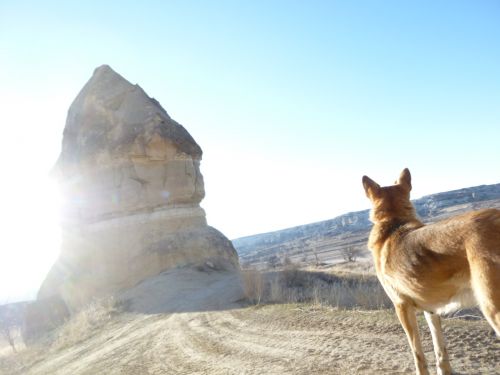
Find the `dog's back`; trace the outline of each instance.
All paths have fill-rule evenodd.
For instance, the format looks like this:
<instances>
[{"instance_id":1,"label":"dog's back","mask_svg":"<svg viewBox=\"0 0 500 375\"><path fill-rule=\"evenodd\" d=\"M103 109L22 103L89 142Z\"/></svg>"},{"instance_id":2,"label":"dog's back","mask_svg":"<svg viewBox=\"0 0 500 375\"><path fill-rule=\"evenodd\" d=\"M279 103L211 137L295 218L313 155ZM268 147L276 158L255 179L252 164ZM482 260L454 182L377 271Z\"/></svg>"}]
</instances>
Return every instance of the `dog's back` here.
<instances>
[{"instance_id":1,"label":"dog's back","mask_svg":"<svg viewBox=\"0 0 500 375\"><path fill-rule=\"evenodd\" d=\"M496 294L490 298L500 301L500 210L489 209L465 214L432 224L415 228L402 226L384 241L379 251L374 251L375 261L379 266L382 284L387 284L399 294L401 298L406 298L423 310L441 313L450 312L459 308L469 307L475 304L474 293L478 301L484 292L483 282L488 282L486 288ZM380 264L383 259L384 265Z\"/></svg>"}]
</instances>

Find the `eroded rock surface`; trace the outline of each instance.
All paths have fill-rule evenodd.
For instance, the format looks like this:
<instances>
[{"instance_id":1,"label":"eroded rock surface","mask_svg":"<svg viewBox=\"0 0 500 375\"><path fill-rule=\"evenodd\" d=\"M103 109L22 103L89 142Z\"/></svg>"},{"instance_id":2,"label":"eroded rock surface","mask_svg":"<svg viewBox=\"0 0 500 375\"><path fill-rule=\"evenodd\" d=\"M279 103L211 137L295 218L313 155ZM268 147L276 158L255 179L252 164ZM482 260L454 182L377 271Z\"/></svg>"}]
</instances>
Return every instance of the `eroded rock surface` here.
<instances>
[{"instance_id":1,"label":"eroded rock surface","mask_svg":"<svg viewBox=\"0 0 500 375\"><path fill-rule=\"evenodd\" d=\"M202 150L185 128L173 120L155 99L151 98L137 85L133 85L116 73L107 65L96 69L92 77L73 102L69 110L63 138L62 150L55 169L60 181L63 198L63 241L61 255L39 290L39 299L59 294L73 310L94 297L132 286L150 276L175 267L209 265L214 269L239 270L238 257L230 241L222 234L207 224L204 211L199 205L205 194L200 165Z\"/></svg>"},{"instance_id":2,"label":"eroded rock surface","mask_svg":"<svg viewBox=\"0 0 500 375\"><path fill-rule=\"evenodd\" d=\"M137 85L131 84L107 66L100 66L70 107L64 132L62 150L57 166L64 181L64 195L71 200L66 206L66 219L89 222L140 211L147 211L174 205L196 205L205 197L203 179L199 167L203 151L186 130L172 119L156 100L151 98Z\"/></svg>"}]
</instances>

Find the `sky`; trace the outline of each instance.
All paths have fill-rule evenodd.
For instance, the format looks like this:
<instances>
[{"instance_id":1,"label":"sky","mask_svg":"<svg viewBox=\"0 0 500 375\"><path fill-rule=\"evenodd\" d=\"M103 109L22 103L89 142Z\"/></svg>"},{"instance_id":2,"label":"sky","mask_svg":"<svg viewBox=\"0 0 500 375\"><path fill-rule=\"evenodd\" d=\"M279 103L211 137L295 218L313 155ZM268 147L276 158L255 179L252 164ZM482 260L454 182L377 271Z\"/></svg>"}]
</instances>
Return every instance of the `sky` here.
<instances>
[{"instance_id":1,"label":"sky","mask_svg":"<svg viewBox=\"0 0 500 375\"><path fill-rule=\"evenodd\" d=\"M410 168L413 178L413 197L470 186L500 182L500 1L458 1L216 1L10 1L0 0L0 118L3 143L0 148L1 188L0 200L3 244L0 248L0 303L32 297L59 253L58 201L57 187L48 175L59 154L67 110L96 67L106 63L132 83L136 83L161 103L171 117L183 125L201 146L204 152L201 168L205 181L206 197L202 202L209 224L233 238L329 219L347 212L370 208L360 182L365 173L383 185L392 183L404 167Z\"/></svg>"}]
</instances>

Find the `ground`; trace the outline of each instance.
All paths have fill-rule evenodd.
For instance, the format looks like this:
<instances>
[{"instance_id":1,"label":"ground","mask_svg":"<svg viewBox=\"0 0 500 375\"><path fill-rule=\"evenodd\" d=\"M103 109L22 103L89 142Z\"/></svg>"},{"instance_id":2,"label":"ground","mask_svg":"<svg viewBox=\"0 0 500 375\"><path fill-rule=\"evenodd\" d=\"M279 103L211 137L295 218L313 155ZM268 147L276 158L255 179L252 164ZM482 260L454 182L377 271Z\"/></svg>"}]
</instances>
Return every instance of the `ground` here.
<instances>
[{"instance_id":1,"label":"ground","mask_svg":"<svg viewBox=\"0 0 500 375\"><path fill-rule=\"evenodd\" d=\"M125 313L115 317L89 337L72 346L45 350L30 358L24 358L26 368L11 357L0 362L0 369L9 369L9 374L119 374L123 375L150 374L324 374L414 374L413 363L404 332L391 311L346 311L308 304L252 306L216 311L148 314ZM452 366L457 374L500 374L500 343L491 335L489 326L483 321L448 320L444 324ZM434 365L430 336L426 328L423 332L424 346L430 365ZM22 353L17 356L17 361L23 361Z\"/></svg>"}]
</instances>

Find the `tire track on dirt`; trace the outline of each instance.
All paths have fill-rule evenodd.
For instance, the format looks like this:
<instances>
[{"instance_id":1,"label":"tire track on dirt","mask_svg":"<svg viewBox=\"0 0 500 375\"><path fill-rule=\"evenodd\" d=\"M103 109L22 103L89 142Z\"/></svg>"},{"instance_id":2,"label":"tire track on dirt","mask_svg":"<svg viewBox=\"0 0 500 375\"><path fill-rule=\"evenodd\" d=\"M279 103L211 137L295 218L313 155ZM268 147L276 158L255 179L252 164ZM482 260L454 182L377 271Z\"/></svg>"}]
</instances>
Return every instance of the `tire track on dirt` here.
<instances>
[{"instance_id":1,"label":"tire track on dirt","mask_svg":"<svg viewBox=\"0 0 500 375\"><path fill-rule=\"evenodd\" d=\"M218 311L141 315L130 314L119 318L76 346L48 351L46 359L22 374L64 374L177 375L274 375L291 374L295 375L318 374L414 374L413 362L404 333L392 312L343 311L304 305L270 305ZM500 373L500 342L490 336L487 322L445 321L444 328L453 368L457 374L489 374ZM435 373L431 339L427 329L421 329L424 347L431 371Z\"/></svg>"},{"instance_id":2,"label":"tire track on dirt","mask_svg":"<svg viewBox=\"0 0 500 375\"><path fill-rule=\"evenodd\" d=\"M193 316L178 316L178 331L183 333L177 337L177 344L183 355L177 362L183 363L190 358L190 370L208 374L229 373L243 373L248 374L277 373L303 374L314 372L328 374L345 373L344 368L348 365L352 373L353 365L358 373L373 373L373 361L367 360L365 348L373 348L374 336L359 330L347 332L344 326L339 330L326 330L322 328L302 330L294 327L293 321L286 322L286 319L254 321L236 312L220 312L216 313L204 313ZM396 365L389 358L378 361L379 373L398 370L407 370ZM357 345L359 352L353 350Z\"/></svg>"},{"instance_id":3,"label":"tire track on dirt","mask_svg":"<svg viewBox=\"0 0 500 375\"><path fill-rule=\"evenodd\" d=\"M333 312L325 316L325 310L299 312L295 310L267 307L263 309L246 309L178 315L176 331L181 332L177 345L184 354L178 361L181 369L190 358L190 370L206 374L307 374L311 373L332 374L352 373L367 374L410 374L414 372L413 363L402 328L394 317L387 318L387 313ZM447 328L450 350L457 354L452 355L452 366L457 369L474 369L475 373L492 373L500 362L498 345L494 339L487 335L487 326L472 322L473 331L466 322ZM430 367L434 366L433 346L426 328L422 332L424 346Z\"/></svg>"},{"instance_id":4,"label":"tire track on dirt","mask_svg":"<svg viewBox=\"0 0 500 375\"><path fill-rule=\"evenodd\" d=\"M178 338L178 346L193 359L194 357L198 363L202 363L206 373L235 373L236 368L243 373L266 373L270 365L276 371L286 371L281 362L292 353L288 350L281 350L275 347L270 352L270 344L264 336L260 342L239 335L237 329L224 330L220 322L220 312L214 315L203 313L195 317L183 316L177 321L179 330L182 334ZM259 358L260 362L266 366L260 366L254 358Z\"/></svg>"}]
</instances>

